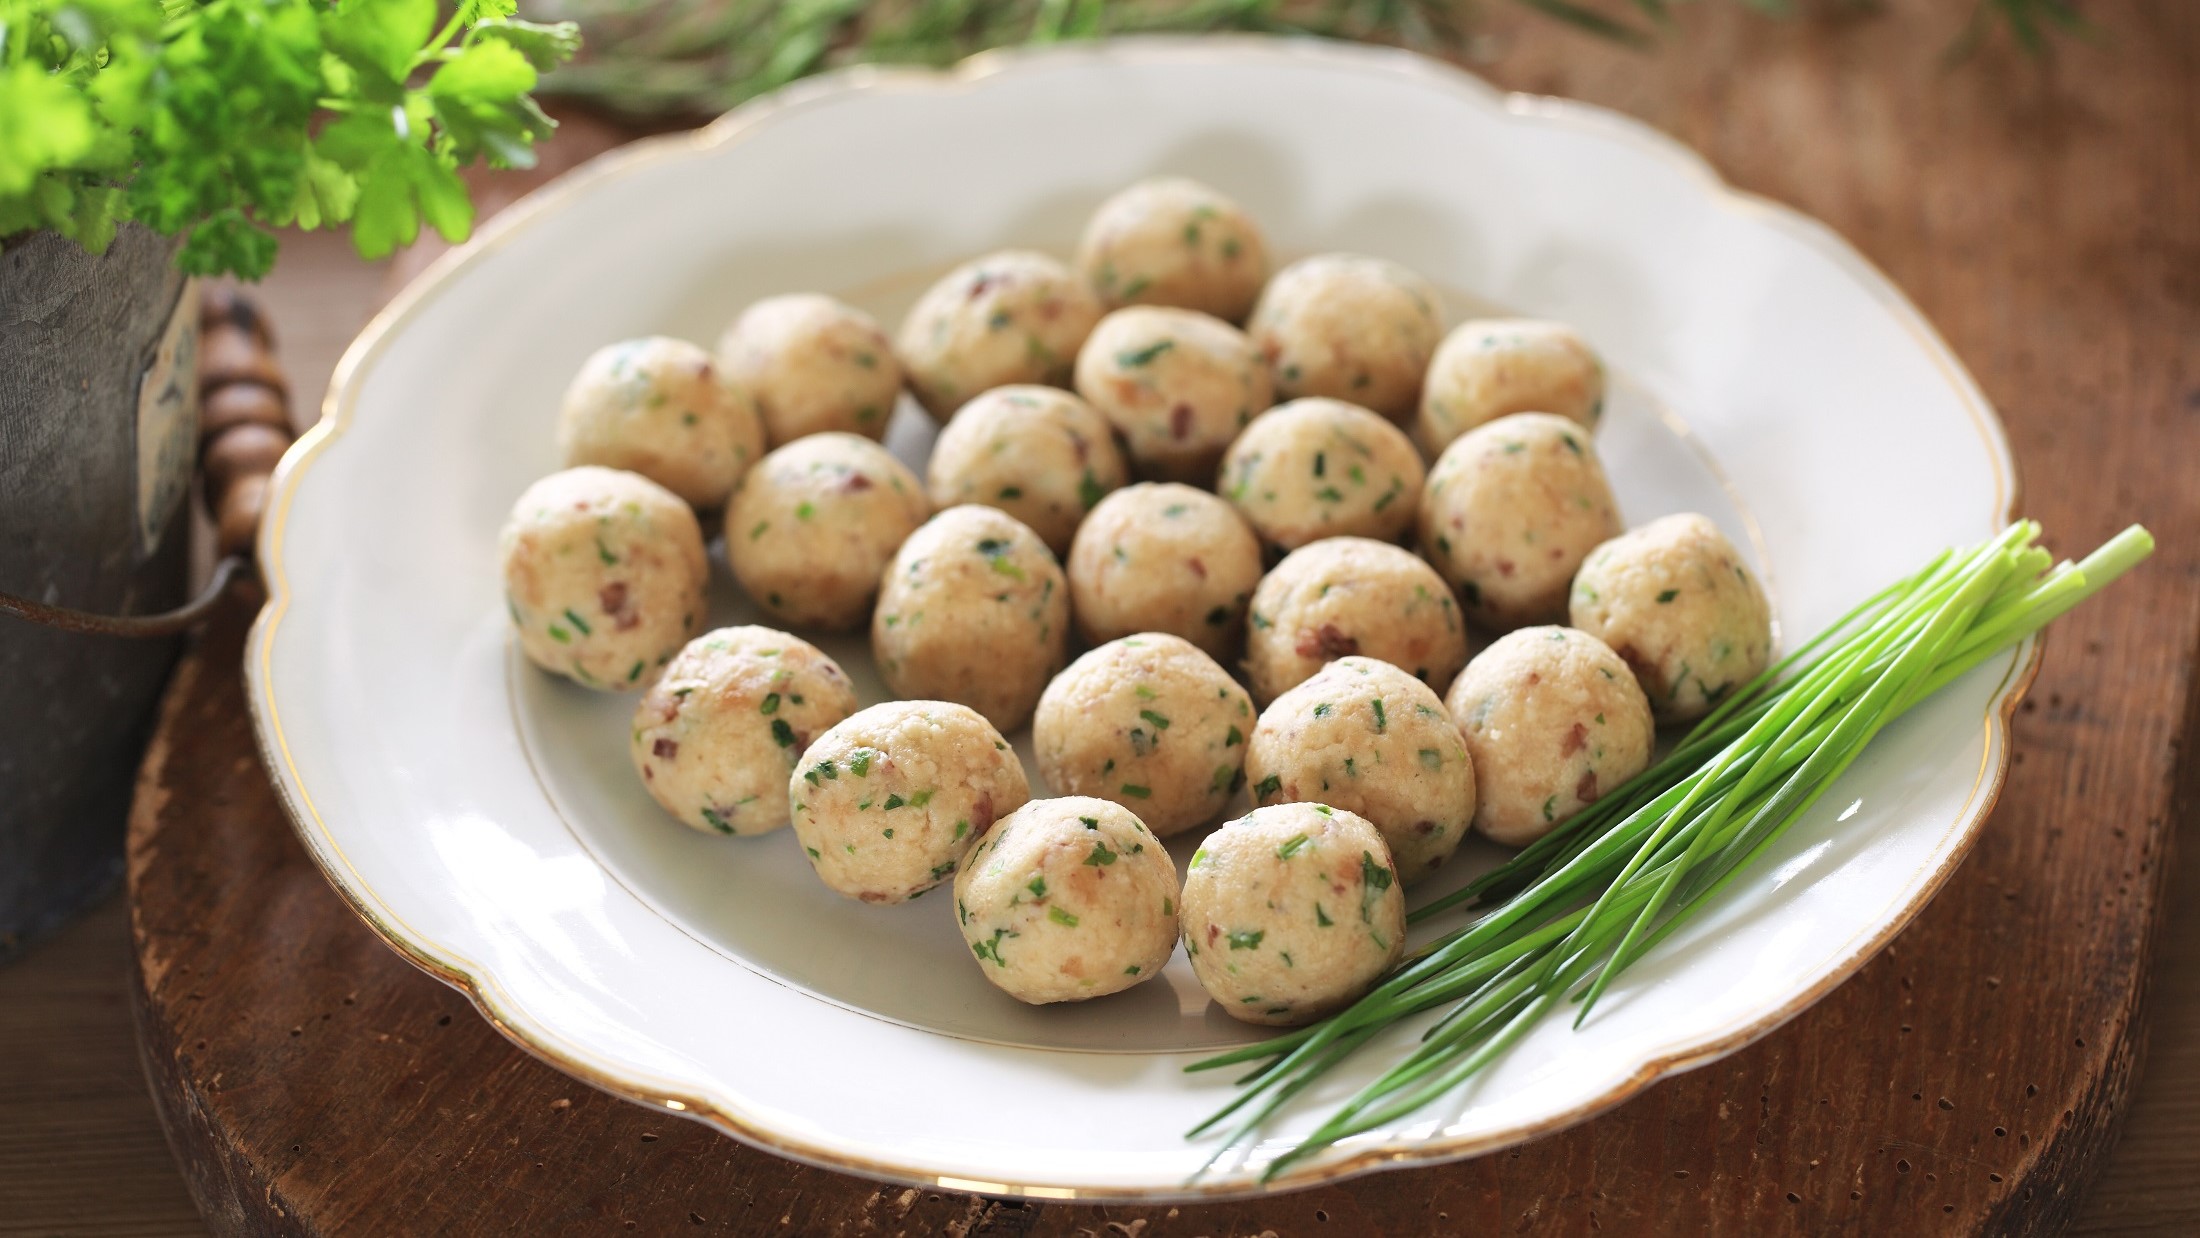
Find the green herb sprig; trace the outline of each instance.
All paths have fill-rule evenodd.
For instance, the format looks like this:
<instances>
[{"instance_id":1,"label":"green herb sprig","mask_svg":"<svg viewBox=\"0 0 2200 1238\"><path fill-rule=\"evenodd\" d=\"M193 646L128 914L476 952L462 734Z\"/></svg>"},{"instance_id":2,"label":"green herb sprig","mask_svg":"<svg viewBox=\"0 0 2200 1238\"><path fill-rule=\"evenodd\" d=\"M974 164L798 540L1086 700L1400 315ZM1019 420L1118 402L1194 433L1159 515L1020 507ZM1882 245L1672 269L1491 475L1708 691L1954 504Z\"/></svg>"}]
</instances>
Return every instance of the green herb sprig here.
<instances>
[{"instance_id":1,"label":"green herb sprig","mask_svg":"<svg viewBox=\"0 0 2200 1238\"><path fill-rule=\"evenodd\" d=\"M1397 1120L1440 1098L1488 1066L1565 1001L1578 1002L1577 1027L1612 981L1722 891L1811 807L1884 727L1919 702L2071 609L2152 553L2152 535L2134 525L2081 562L2052 565L2035 523L2021 522L1979 547L1944 554L1875 597L1770 669L1698 724L1669 756L1468 888L1416 911L1416 922L1469 901L1490 908L1479 920L1438 938L1359 1002L1319 1024L1196 1063L1191 1071L1258 1062L1238 1097L1191 1132L1194 1137L1236 1119L1216 1158L1254 1132L1273 1112L1375 1036L1411 1016L1448 1006L1414 1050L1356 1093L1304 1140L1264 1165L1263 1179L1338 1142Z\"/></svg>"},{"instance_id":2,"label":"green herb sprig","mask_svg":"<svg viewBox=\"0 0 2200 1238\"><path fill-rule=\"evenodd\" d=\"M1389 43L1443 55L1466 55L1488 9L1467 0L881 0L531 0L544 11L578 19L589 33L592 54L546 80L545 90L587 98L603 107L637 116L712 115L809 74L856 63L946 65L986 49L1133 34L1250 31ZM1672 0L1511 0L1521 7L1601 38L1638 48L1651 48L1671 25ZM2047 31L2088 32L2070 0L1976 0L1975 18L1950 55L1974 49L1994 26L2006 26L2027 52L2044 51ZM1783 17L1801 0L1741 0L1748 8Z\"/></svg>"},{"instance_id":3,"label":"green herb sprig","mask_svg":"<svg viewBox=\"0 0 2200 1238\"><path fill-rule=\"evenodd\" d=\"M541 73L569 60L578 45L577 26L516 21L514 0L464 0L440 23L434 0L0 0L0 238L47 227L98 253L126 220L184 239L178 262L188 272L259 277L274 261L274 227L349 227L360 254L373 259L415 239L423 223L454 242L469 233L475 214L456 168L483 158L495 166L525 167L554 125L530 97Z\"/></svg>"}]
</instances>

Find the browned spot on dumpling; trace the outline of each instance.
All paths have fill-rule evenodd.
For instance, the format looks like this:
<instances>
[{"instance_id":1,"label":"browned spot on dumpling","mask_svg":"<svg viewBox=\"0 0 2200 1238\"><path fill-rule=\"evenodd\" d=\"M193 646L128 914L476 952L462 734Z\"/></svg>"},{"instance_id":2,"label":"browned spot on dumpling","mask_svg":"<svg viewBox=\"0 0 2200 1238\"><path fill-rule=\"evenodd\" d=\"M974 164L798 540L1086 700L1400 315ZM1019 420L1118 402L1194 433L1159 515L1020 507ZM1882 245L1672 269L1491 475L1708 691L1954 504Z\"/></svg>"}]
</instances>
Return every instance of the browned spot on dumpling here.
<instances>
[{"instance_id":1,"label":"browned spot on dumpling","mask_svg":"<svg viewBox=\"0 0 2200 1238\"><path fill-rule=\"evenodd\" d=\"M1586 748L1588 734L1586 727L1581 722L1575 722L1562 745L1561 756L1569 756Z\"/></svg>"},{"instance_id":2,"label":"browned spot on dumpling","mask_svg":"<svg viewBox=\"0 0 2200 1238\"><path fill-rule=\"evenodd\" d=\"M603 610L613 618L615 629L621 631L629 630L640 624L640 613L628 609L630 598L628 586L623 582L610 582L599 591L599 602Z\"/></svg>"},{"instance_id":3,"label":"browned spot on dumpling","mask_svg":"<svg viewBox=\"0 0 2200 1238\"><path fill-rule=\"evenodd\" d=\"M1596 772L1592 769L1584 772L1574 788L1575 797L1583 803L1593 802L1599 794L1598 782Z\"/></svg>"},{"instance_id":4,"label":"browned spot on dumpling","mask_svg":"<svg viewBox=\"0 0 2200 1238\"><path fill-rule=\"evenodd\" d=\"M1334 623L1324 623L1318 629L1302 631L1296 650L1298 656L1334 658L1355 655L1361 651L1357 638L1343 632Z\"/></svg>"}]
</instances>

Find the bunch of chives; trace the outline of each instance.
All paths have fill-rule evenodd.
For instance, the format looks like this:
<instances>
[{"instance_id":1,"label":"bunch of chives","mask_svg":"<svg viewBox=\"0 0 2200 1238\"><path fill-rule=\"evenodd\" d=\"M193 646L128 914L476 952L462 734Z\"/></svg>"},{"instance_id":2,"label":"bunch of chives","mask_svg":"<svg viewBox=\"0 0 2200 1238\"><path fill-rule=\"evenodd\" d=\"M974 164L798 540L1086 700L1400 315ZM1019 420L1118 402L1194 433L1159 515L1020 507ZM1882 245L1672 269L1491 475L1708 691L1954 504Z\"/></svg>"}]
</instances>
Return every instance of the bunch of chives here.
<instances>
[{"instance_id":1,"label":"bunch of chives","mask_svg":"<svg viewBox=\"0 0 2200 1238\"><path fill-rule=\"evenodd\" d=\"M1360 1090L1306 1139L1265 1166L1264 1178L1341 1140L1389 1124L1438 1099L1483 1069L1567 999L1580 1003L1577 1027L1612 980L1717 895L1825 793L1883 727L1935 691L2041 629L2146 557L2154 544L2146 529L2132 525L2081 562L2056 564L2035 543L2041 530L2027 520L1975 548L1945 553L1869 600L1719 705L1663 759L1467 887L1414 912L1415 921L1470 901L1490 909L1473 923L1436 939L1354 1005L1313 1026L1193 1064L1195 1072L1257 1061L1238 1097L1189 1133L1196 1137L1237 1116L1217 1158L1336 1064L1402 1018L1448 1006L1414 1050Z\"/></svg>"}]
</instances>

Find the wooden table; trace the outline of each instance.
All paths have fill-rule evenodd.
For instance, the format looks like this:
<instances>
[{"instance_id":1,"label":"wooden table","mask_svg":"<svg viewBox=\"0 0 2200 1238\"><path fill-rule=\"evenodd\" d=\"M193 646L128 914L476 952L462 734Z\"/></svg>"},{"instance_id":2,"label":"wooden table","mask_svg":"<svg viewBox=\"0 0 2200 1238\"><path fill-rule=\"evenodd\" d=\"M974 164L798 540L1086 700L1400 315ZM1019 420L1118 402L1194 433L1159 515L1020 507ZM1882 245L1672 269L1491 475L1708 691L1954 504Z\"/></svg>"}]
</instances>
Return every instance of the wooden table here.
<instances>
[{"instance_id":1,"label":"wooden table","mask_svg":"<svg viewBox=\"0 0 2200 1238\"><path fill-rule=\"evenodd\" d=\"M1895 17L1773 25L1722 9L1690 10L1673 49L1645 59L1508 19L1493 77L1506 86L1576 95L1631 111L1697 145L1734 181L1819 214L1887 268L1946 333L2006 416L2035 514L2064 545L2091 544L2129 518L2145 518L2165 540L2156 563L2061 630L2016 731L2019 763L1979 850L1897 946L1819 1006L1756 1048L1660 1087L1598 1122L1507 1155L1263 1204L1192 1210L1005 1209L793 1168L567 1083L501 1043L450 993L406 970L354 925L319 914L332 897L283 832L244 745L233 682L235 622L207 636L133 834L150 1058L205 1198L231 1226L373 1228L374 1208L398 1201L410 1228L637 1226L937 1231L1187 1233L1521 1226L1564 1232L1616 1229L2047 1231L2064 1224L2128 1103L2175 805L2200 782L2200 763L2177 759L2193 721L2194 635L2200 628L2200 494L2184 484L2200 440L2200 8L2169 1L2099 6L2112 48L2067 48L2045 67L1993 53L1946 73L1934 61L1960 6L1897 4ZM2089 1224L2153 1220L2178 1233L2200 1228L2193 1144L2200 1063L2190 1035L2170 1040L2183 1071L2150 1077L2135 1121L2163 1132L2117 1160ZM62 1215L35 1176L54 1157L0 1120L0 1218ZM306 1114L270 1102L372 1059L384 1073L373 1103L340 1094ZM2169 952L2173 1016L2200 1026L2200 959L2187 918ZM322 1009L280 983L284 967L360 981ZM314 372L286 334L285 358L309 384ZM249 900L222 893L243 877L262 882Z\"/></svg>"}]
</instances>

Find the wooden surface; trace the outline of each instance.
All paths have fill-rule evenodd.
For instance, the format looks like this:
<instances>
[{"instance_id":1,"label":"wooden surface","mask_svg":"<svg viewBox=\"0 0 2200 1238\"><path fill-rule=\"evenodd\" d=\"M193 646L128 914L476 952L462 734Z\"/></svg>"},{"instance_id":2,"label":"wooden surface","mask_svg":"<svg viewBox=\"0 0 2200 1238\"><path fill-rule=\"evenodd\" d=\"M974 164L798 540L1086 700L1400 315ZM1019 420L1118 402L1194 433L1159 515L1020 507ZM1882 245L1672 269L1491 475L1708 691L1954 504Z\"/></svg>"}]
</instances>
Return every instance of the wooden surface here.
<instances>
[{"instance_id":1,"label":"wooden surface","mask_svg":"<svg viewBox=\"0 0 2200 1238\"><path fill-rule=\"evenodd\" d=\"M1912 292L2004 411L2025 475L2028 508L2066 545L2089 544L2135 516L2165 537L2156 563L2060 631L2016 733L2020 762L1978 851L1916 925L1848 986L1758 1047L1660 1087L1602 1120L1511 1154L1250 1205L1189 1209L998 1208L795 1169L698 1128L591 1093L510 1050L455 995L410 970L351 921L295 846L254 763L234 672L240 615L210 637L178 685L133 835L133 875L149 1066L188 1146L199 1192L229 1228L588 1231L680 1228L1003 1232L1294 1233L1532 1225L1546 1231L2045 1231L2060 1227L2124 1107L2139 1048L2136 1016L2178 792L2179 745L2191 725L2194 633L2200 630L2200 501L2182 485L2200 447L2200 12L2172 2L2095 8L2112 45L2068 50L2046 69L1998 56L1948 74L1933 59L1954 13L1775 26L1706 7L1693 11L1676 47L1646 60L1534 29L1490 70L1500 83L1613 103L1693 142L1730 178L1827 218ZM2086 1227L2194 1230L2200 1069L2192 1035L2173 1039L2184 1073L2150 1075L2135 1120L2158 1131L2115 1162ZM65 1227L36 1129L0 1122L0 1226ZM2184 1027L2200 1032L2190 918L2174 956Z\"/></svg>"}]
</instances>

